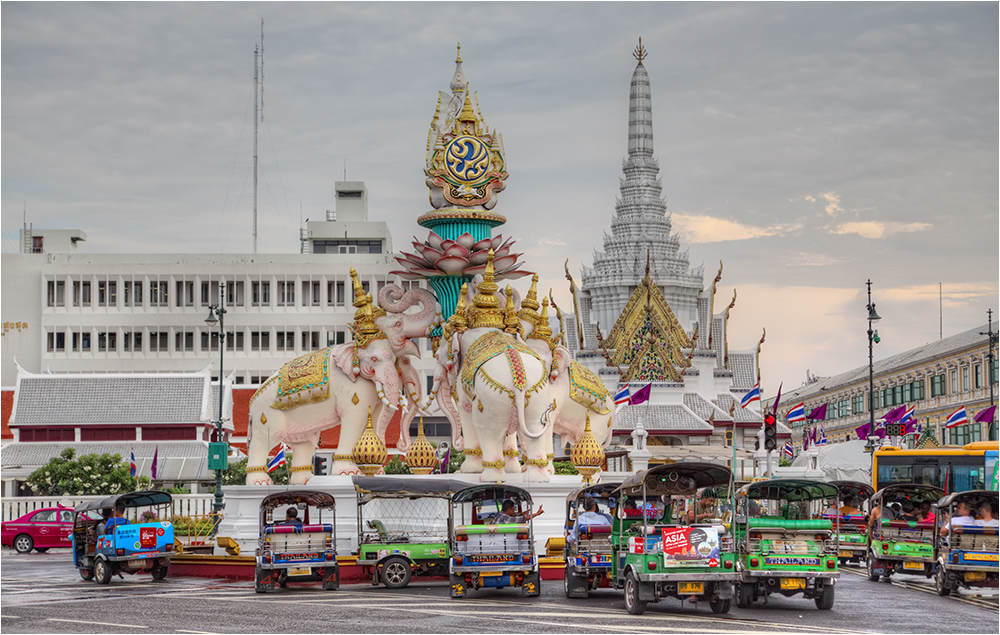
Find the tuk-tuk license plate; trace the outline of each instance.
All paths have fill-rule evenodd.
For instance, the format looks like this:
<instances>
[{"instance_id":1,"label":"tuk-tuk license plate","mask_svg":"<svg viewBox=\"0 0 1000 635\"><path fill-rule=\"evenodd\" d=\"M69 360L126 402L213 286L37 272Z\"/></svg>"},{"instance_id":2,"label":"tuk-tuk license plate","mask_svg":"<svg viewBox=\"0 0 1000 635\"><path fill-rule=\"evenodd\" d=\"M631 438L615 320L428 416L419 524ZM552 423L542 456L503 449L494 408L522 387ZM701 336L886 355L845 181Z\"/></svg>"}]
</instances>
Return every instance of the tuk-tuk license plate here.
<instances>
[{"instance_id":1,"label":"tuk-tuk license plate","mask_svg":"<svg viewBox=\"0 0 1000 635\"><path fill-rule=\"evenodd\" d=\"M924 564L920 562L903 562L903 569L913 570L917 570L924 571Z\"/></svg>"},{"instance_id":2,"label":"tuk-tuk license plate","mask_svg":"<svg viewBox=\"0 0 1000 635\"><path fill-rule=\"evenodd\" d=\"M307 567L303 568L292 568L288 570L288 576L311 575L311 569Z\"/></svg>"},{"instance_id":3,"label":"tuk-tuk license plate","mask_svg":"<svg viewBox=\"0 0 1000 635\"><path fill-rule=\"evenodd\" d=\"M479 572L479 576L482 577L495 576L499 576L503 574L503 572L499 571L481 571L483 572Z\"/></svg>"},{"instance_id":4,"label":"tuk-tuk license plate","mask_svg":"<svg viewBox=\"0 0 1000 635\"><path fill-rule=\"evenodd\" d=\"M780 587L782 590L803 589L806 587L806 580L803 578L782 578L780 581Z\"/></svg>"},{"instance_id":5,"label":"tuk-tuk license plate","mask_svg":"<svg viewBox=\"0 0 1000 635\"><path fill-rule=\"evenodd\" d=\"M974 572L970 571L965 573L965 581L981 581L986 579L986 572Z\"/></svg>"},{"instance_id":6,"label":"tuk-tuk license plate","mask_svg":"<svg viewBox=\"0 0 1000 635\"><path fill-rule=\"evenodd\" d=\"M704 584L699 582L680 582L678 585L678 594L704 594Z\"/></svg>"},{"instance_id":7,"label":"tuk-tuk license plate","mask_svg":"<svg viewBox=\"0 0 1000 635\"><path fill-rule=\"evenodd\" d=\"M854 556L853 551L845 550L841 550L839 553L839 557L845 557L849 558Z\"/></svg>"}]
</instances>

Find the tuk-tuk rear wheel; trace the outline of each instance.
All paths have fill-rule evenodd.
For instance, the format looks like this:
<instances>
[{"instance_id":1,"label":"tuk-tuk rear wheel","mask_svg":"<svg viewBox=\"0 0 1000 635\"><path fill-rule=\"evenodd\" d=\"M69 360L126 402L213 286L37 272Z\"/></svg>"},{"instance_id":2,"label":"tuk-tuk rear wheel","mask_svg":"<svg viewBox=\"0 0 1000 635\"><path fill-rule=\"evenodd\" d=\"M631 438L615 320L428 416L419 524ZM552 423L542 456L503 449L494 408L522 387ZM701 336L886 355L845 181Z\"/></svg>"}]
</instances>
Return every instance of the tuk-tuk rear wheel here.
<instances>
[{"instance_id":1,"label":"tuk-tuk rear wheel","mask_svg":"<svg viewBox=\"0 0 1000 635\"><path fill-rule=\"evenodd\" d=\"M816 607L821 610L828 610L832 609L834 604L835 588L832 584L827 584L823 586L821 595L815 598Z\"/></svg>"},{"instance_id":2,"label":"tuk-tuk rear wheel","mask_svg":"<svg viewBox=\"0 0 1000 635\"><path fill-rule=\"evenodd\" d=\"M154 580L161 580L165 578L167 574L168 569L168 565L156 565L151 570L151 574Z\"/></svg>"},{"instance_id":3,"label":"tuk-tuk rear wheel","mask_svg":"<svg viewBox=\"0 0 1000 635\"><path fill-rule=\"evenodd\" d=\"M645 611L647 601L639 599L639 582L634 572L630 570L626 575L625 582L625 600L626 608L631 615L642 615Z\"/></svg>"},{"instance_id":4,"label":"tuk-tuk rear wheel","mask_svg":"<svg viewBox=\"0 0 1000 635\"><path fill-rule=\"evenodd\" d=\"M94 575L95 579L98 584L107 584L110 582L112 575L111 565L105 559L99 559L95 562L94 569Z\"/></svg>"},{"instance_id":5,"label":"tuk-tuk rear wheel","mask_svg":"<svg viewBox=\"0 0 1000 635\"><path fill-rule=\"evenodd\" d=\"M754 587L750 584L745 584L737 583L735 591L736 597L736 603L739 608L748 608L753 604L754 598Z\"/></svg>"},{"instance_id":6,"label":"tuk-tuk rear wheel","mask_svg":"<svg viewBox=\"0 0 1000 635\"><path fill-rule=\"evenodd\" d=\"M93 570L89 569L80 569L79 572L82 579L86 581L94 580L94 574Z\"/></svg>"},{"instance_id":7,"label":"tuk-tuk rear wheel","mask_svg":"<svg viewBox=\"0 0 1000 635\"><path fill-rule=\"evenodd\" d=\"M409 561L405 558L399 556L388 558L381 567L381 578L383 583L387 588L396 589L406 587L411 579L412 571Z\"/></svg>"},{"instance_id":8,"label":"tuk-tuk rear wheel","mask_svg":"<svg viewBox=\"0 0 1000 635\"><path fill-rule=\"evenodd\" d=\"M948 583L947 574L939 561L937 568L934 578L935 578L935 588L938 595L944 597L950 595L951 589Z\"/></svg>"},{"instance_id":9,"label":"tuk-tuk rear wheel","mask_svg":"<svg viewBox=\"0 0 1000 635\"><path fill-rule=\"evenodd\" d=\"M731 603L731 598L715 598L710 601L710 607L713 613L720 614L728 613L730 611Z\"/></svg>"}]
</instances>

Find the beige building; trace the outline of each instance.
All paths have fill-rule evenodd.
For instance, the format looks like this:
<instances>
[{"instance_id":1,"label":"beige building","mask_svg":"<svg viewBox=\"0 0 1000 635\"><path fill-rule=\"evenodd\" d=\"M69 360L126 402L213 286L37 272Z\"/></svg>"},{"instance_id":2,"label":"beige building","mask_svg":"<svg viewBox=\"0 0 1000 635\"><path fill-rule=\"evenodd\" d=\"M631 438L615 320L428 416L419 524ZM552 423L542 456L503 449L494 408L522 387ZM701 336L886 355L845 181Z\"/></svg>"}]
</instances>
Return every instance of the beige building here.
<instances>
[{"instance_id":1,"label":"beige building","mask_svg":"<svg viewBox=\"0 0 1000 635\"><path fill-rule=\"evenodd\" d=\"M926 428L930 425L939 442L960 445L989 438L988 424L973 423L974 415L991 404L989 379L994 379L994 396L1000 396L997 387L997 364L995 355L992 376L989 371L989 339L987 335L987 324L972 329L875 362L874 367L875 418L880 418L889 410L901 405L914 408L914 416ZM782 417L787 417L788 411L800 402L804 402L806 415L826 403L827 407L825 420L791 424L793 445L799 450L803 447L803 434L813 425L821 425L830 444L858 438L855 430L871 420L866 399L869 392L869 367L865 365L831 377L817 379L799 388L782 393L778 411ZM965 405L970 423L946 430L943 425L949 414ZM907 438L907 446L915 443L912 435Z\"/></svg>"}]
</instances>

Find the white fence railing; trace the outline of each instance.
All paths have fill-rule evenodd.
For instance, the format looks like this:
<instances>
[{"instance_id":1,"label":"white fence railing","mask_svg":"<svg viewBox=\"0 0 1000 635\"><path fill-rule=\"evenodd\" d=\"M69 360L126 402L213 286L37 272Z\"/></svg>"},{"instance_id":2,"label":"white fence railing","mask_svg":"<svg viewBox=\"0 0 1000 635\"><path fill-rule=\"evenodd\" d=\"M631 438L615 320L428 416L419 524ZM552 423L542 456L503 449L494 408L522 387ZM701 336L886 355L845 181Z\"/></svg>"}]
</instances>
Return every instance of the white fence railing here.
<instances>
[{"instance_id":1,"label":"white fence railing","mask_svg":"<svg viewBox=\"0 0 1000 635\"><path fill-rule=\"evenodd\" d=\"M2 498L2 522L8 522L36 509L61 506L68 507L73 507L82 502L102 499L104 496L40 496L36 497L9 497ZM186 494L172 496L172 514L186 516L206 515L211 514L214 501L214 494Z\"/></svg>"}]
</instances>

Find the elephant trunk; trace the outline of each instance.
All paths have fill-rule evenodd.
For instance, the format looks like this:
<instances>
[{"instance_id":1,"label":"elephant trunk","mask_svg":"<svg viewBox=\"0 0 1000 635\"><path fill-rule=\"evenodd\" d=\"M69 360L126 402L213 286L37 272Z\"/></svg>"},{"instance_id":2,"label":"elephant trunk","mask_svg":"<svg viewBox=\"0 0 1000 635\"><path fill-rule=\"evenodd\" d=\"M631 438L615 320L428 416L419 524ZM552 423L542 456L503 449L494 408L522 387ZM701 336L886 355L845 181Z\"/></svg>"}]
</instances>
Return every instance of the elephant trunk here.
<instances>
[{"instance_id":1,"label":"elephant trunk","mask_svg":"<svg viewBox=\"0 0 1000 635\"><path fill-rule=\"evenodd\" d=\"M379 395L386 407L383 408L378 420L376 428L376 432L380 439L384 441L387 428L398 407L400 395L400 384L397 377L395 380L391 381L380 382L376 380L374 383Z\"/></svg>"},{"instance_id":2,"label":"elephant trunk","mask_svg":"<svg viewBox=\"0 0 1000 635\"><path fill-rule=\"evenodd\" d=\"M392 284L385 286L379 294L379 306L389 313L402 313L414 305L419 303L421 307L420 311L405 316L402 334L406 338L428 336L428 329L434 321L437 301L433 293L425 289L414 288L405 292L396 285Z\"/></svg>"},{"instance_id":3,"label":"elephant trunk","mask_svg":"<svg viewBox=\"0 0 1000 635\"><path fill-rule=\"evenodd\" d=\"M514 390L514 406L517 412L519 431L523 438L535 440L541 438L552 425L551 419L548 415L551 410L551 407L543 414L541 419L542 427L540 431L536 433L530 432L526 424L525 415L525 395L523 391Z\"/></svg>"},{"instance_id":4,"label":"elephant trunk","mask_svg":"<svg viewBox=\"0 0 1000 635\"><path fill-rule=\"evenodd\" d=\"M452 425L452 446L457 450L464 450L464 439L462 436L462 426L460 414L451 396L451 385L439 381L440 391L437 395L437 402L439 407Z\"/></svg>"}]
</instances>

